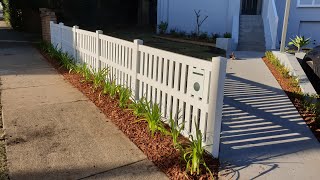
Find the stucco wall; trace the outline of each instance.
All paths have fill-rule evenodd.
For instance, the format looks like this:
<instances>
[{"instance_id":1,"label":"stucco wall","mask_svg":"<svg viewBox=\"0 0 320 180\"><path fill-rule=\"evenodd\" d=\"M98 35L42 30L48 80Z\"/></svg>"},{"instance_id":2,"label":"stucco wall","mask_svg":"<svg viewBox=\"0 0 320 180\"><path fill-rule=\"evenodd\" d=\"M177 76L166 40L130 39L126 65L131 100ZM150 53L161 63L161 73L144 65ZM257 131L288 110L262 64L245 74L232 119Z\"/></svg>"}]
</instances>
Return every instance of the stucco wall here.
<instances>
[{"instance_id":1,"label":"stucco wall","mask_svg":"<svg viewBox=\"0 0 320 180\"><path fill-rule=\"evenodd\" d=\"M201 19L208 15L208 17L201 27L202 32L214 33L218 33L222 34L226 32L231 32L231 22L232 18L230 17L229 8L229 0L158 0L158 5L162 6L158 8L158 23L162 21L168 21L168 30L172 29L183 30L189 33L196 30L196 16L193 10L201 10ZM169 10L167 13L165 9Z\"/></svg>"},{"instance_id":2,"label":"stucco wall","mask_svg":"<svg viewBox=\"0 0 320 180\"><path fill-rule=\"evenodd\" d=\"M292 0L291 3L290 14L288 27L287 38L287 42L285 43L288 43L290 39L288 39L294 37L299 34L299 30L300 22L303 21L319 21L320 23L320 8L314 7L297 7L297 1L299 0ZM278 34L278 38L280 41L281 37L283 24L284 13L286 0L276 0L277 9L279 18ZM317 43L320 43L320 39L317 39ZM320 28L319 31L320 33Z\"/></svg>"}]
</instances>

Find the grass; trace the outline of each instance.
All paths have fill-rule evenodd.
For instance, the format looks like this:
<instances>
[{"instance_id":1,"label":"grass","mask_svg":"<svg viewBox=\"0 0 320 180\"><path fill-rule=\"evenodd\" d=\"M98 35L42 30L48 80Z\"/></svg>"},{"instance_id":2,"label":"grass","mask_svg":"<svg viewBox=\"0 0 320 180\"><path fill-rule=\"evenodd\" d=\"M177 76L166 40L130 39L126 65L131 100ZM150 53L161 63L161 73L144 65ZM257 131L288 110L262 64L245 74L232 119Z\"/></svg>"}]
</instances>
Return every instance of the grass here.
<instances>
[{"instance_id":1,"label":"grass","mask_svg":"<svg viewBox=\"0 0 320 180\"><path fill-rule=\"evenodd\" d=\"M213 59L211 58L213 57L222 56L226 57L225 51L217 48L211 47L192 44L186 43L176 42L168 40L157 38L153 36L157 35L150 29L134 28L113 29L109 28L110 29L103 29L104 34L105 34L123 39L130 41L132 41L135 39L140 39L144 41L144 45L150 46L156 48L173 52L202 59L209 60Z\"/></svg>"}]
</instances>

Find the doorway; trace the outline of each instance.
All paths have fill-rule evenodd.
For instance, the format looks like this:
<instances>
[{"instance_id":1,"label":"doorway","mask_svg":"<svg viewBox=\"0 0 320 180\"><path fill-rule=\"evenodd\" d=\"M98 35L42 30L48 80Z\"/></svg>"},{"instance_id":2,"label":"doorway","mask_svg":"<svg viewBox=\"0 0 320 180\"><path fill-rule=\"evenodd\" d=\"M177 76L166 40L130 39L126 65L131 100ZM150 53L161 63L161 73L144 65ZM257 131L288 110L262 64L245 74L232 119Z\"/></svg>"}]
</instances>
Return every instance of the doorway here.
<instances>
[{"instance_id":1,"label":"doorway","mask_svg":"<svg viewBox=\"0 0 320 180\"><path fill-rule=\"evenodd\" d=\"M244 15L259 15L261 14L262 4L262 0L242 0L241 9L241 14Z\"/></svg>"}]
</instances>

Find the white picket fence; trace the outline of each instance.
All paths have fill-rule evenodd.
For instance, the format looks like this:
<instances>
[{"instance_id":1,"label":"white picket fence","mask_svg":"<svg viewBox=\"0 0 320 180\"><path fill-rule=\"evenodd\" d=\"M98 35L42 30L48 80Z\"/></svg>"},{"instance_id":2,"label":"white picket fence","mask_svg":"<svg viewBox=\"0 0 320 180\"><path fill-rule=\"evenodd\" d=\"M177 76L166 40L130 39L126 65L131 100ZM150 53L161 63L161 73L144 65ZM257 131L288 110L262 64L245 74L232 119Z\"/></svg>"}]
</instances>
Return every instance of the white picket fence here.
<instances>
[{"instance_id":1,"label":"white picket fence","mask_svg":"<svg viewBox=\"0 0 320 180\"><path fill-rule=\"evenodd\" d=\"M97 71L103 68L108 68L111 76L115 81L117 85L122 85L131 88L133 93L133 97L137 100L144 97L151 101L160 105L161 110L164 120L169 119L171 112L174 117L180 117L179 122L184 122L185 124L183 135L187 137L195 134L195 125L194 121L197 121L200 129L204 136L203 143L207 149L214 157L218 157L219 151L221 124L223 100L223 92L226 70L226 59L221 57L213 57L211 62L166 51L150 47L143 45L143 40L135 40L131 42L105 35L103 35L101 31L91 32L79 29L77 26L71 27L64 26L64 23L56 24L51 21L51 41L54 46L61 49L74 57L78 63L85 63L93 69Z\"/></svg>"}]
</instances>

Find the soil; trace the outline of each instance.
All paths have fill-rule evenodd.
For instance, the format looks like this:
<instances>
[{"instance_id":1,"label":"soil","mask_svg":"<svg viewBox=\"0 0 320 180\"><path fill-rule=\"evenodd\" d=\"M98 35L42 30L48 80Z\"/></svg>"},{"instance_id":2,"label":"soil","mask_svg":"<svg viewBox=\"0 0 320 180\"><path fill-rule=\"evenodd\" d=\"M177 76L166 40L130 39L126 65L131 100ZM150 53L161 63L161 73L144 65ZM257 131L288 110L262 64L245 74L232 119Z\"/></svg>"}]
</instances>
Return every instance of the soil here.
<instances>
[{"instance_id":1,"label":"soil","mask_svg":"<svg viewBox=\"0 0 320 180\"><path fill-rule=\"evenodd\" d=\"M273 75L275 77L282 88L286 93L300 114L301 116L305 121L308 126L312 131L315 136L318 140L320 143L320 126L316 124L315 119L314 121L315 114L308 112L302 104L302 96L297 93L302 91L299 87L292 86L292 79L284 77L276 68L273 64L271 64L269 60L265 57L264 56L263 60Z\"/></svg>"},{"instance_id":2,"label":"soil","mask_svg":"<svg viewBox=\"0 0 320 180\"><path fill-rule=\"evenodd\" d=\"M84 79L81 75L71 72L70 74L66 69L60 68L56 60L52 59L46 54L40 51L40 52L47 60L50 63L56 68L59 73L63 75L65 79L77 88L93 102L114 124L118 126L121 131L138 147L139 147L148 158L150 160L171 179L175 180L178 179L211 179L210 174L206 172L205 168L201 167L201 175L190 175L185 172L186 163L183 160L181 153L178 149L174 148L171 136L167 136L157 133L152 138L151 136L146 123L142 121L136 122L138 118L134 116L131 110L127 109L121 109L118 104L117 98L113 99L110 96L101 94L102 88L94 91L92 88L92 84L83 81ZM214 175L216 180L218 177L219 160L213 158L208 154L206 154L205 159L208 166ZM184 144L190 143L185 137L180 136L180 141Z\"/></svg>"}]
</instances>

